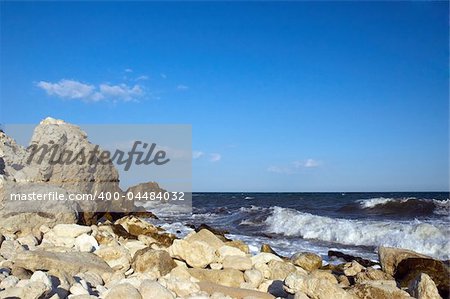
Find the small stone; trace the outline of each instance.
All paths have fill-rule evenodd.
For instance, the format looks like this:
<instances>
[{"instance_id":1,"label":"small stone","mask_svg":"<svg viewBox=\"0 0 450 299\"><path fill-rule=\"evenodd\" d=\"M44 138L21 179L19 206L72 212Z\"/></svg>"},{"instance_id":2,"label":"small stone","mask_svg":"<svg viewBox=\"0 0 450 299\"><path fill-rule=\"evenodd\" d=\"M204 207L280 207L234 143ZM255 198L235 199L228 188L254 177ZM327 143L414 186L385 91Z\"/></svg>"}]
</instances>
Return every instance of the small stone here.
<instances>
[{"instance_id":1,"label":"small stone","mask_svg":"<svg viewBox=\"0 0 450 299\"><path fill-rule=\"evenodd\" d=\"M76 295L89 295L89 293L87 289L80 283L76 283L72 285L69 290L71 294Z\"/></svg>"},{"instance_id":2,"label":"small stone","mask_svg":"<svg viewBox=\"0 0 450 299\"><path fill-rule=\"evenodd\" d=\"M251 259L245 256L225 256L225 257L222 262L223 266L224 269L231 268L231 269L235 269L243 271L248 270L252 268L252 263Z\"/></svg>"},{"instance_id":3,"label":"small stone","mask_svg":"<svg viewBox=\"0 0 450 299\"><path fill-rule=\"evenodd\" d=\"M174 299L175 297L169 290L164 287L159 283L155 281L147 280L143 280L139 288L139 291L144 299Z\"/></svg>"},{"instance_id":4,"label":"small stone","mask_svg":"<svg viewBox=\"0 0 450 299\"><path fill-rule=\"evenodd\" d=\"M75 249L81 252L92 252L99 248L99 245L97 241L93 236L87 234L83 234L77 237L76 236L74 243Z\"/></svg>"},{"instance_id":5,"label":"small stone","mask_svg":"<svg viewBox=\"0 0 450 299\"><path fill-rule=\"evenodd\" d=\"M361 272L361 271L365 269L364 267L357 262L355 261L350 262L352 263L348 263L344 264L343 269L343 271L344 275L349 276L354 276Z\"/></svg>"},{"instance_id":6,"label":"small stone","mask_svg":"<svg viewBox=\"0 0 450 299\"><path fill-rule=\"evenodd\" d=\"M123 298L132 299L142 299L142 297L138 290L130 284L129 283L125 283L123 284L119 284L115 286L107 292L105 299L125 299Z\"/></svg>"},{"instance_id":7,"label":"small stone","mask_svg":"<svg viewBox=\"0 0 450 299\"><path fill-rule=\"evenodd\" d=\"M75 224L58 224L53 227L53 231L56 235L60 237L64 237L75 238L85 233L90 233L92 230L92 228L88 226L84 226Z\"/></svg>"},{"instance_id":8,"label":"small stone","mask_svg":"<svg viewBox=\"0 0 450 299\"><path fill-rule=\"evenodd\" d=\"M3 279L0 283L0 289L7 289L16 286L19 281L20 280L16 277L11 275Z\"/></svg>"},{"instance_id":9,"label":"small stone","mask_svg":"<svg viewBox=\"0 0 450 299\"><path fill-rule=\"evenodd\" d=\"M302 268L307 271L312 271L318 269L322 266L322 259L319 255L312 253L307 252L303 253L299 253L295 254L291 257L291 262L292 260L293 264L298 266Z\"/></svg>"},{"instance_id":10,"label":"small stone","mask_svg":"<svg viewBox=\"0 0 450 299\"><path fill-rule=\"evenodd\" d=\"M251 284L254 288L258 288L262 281L263 281L263 277L262 273L259 270L253 269L249 270L246 270L244 273L244 278L246 282Z\"/></svg>"},{"instance_id":11,"label":"small stone","mask_svg":"<svg viewBox=\"0 0 450 299\"><path fill-rule=\"evenodd\" d=\"M42 271L36 271L31 275L30 280L30 282L40 282L44 284L47 288L52 289L52 282L48 274Z\"/></svg>"},{"instance_id":12,"label":"small stone","mask_svg":"<svg viewBox=\"0 0 450 299\"><path fill-rule=\"evenodd\" d=\"M137 272L154 272L158 276L163 276L170 272L176 265L167 251L159 250L154 250L147 247L136 252L135 256L132 263L132 268Z\"/></svg>"}]
</instances>

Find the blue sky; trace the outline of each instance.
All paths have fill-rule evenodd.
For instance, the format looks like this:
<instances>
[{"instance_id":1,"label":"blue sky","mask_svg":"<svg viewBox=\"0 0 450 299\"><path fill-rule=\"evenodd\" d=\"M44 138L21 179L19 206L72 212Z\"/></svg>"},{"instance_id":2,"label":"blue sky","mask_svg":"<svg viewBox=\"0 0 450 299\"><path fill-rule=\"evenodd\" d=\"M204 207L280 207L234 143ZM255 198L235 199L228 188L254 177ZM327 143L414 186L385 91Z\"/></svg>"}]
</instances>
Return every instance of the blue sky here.
<instances>
[{"instance_id":1,"label":"blue sky","mask_svg":"<svg viewBox=\"0 0 450 299\"><path fill-rule=\"evenodd\" d=\"M135 2L131 3L99 2L54 3L50 2L1 2L1 86L0 119L2 123L37 123L48 115L78 124L193 124L193 188L198 191L446 191L449 184L448 23L448 2L348 2L222 3L208 2L174 3Z\"/></svg>"}]
</instances>

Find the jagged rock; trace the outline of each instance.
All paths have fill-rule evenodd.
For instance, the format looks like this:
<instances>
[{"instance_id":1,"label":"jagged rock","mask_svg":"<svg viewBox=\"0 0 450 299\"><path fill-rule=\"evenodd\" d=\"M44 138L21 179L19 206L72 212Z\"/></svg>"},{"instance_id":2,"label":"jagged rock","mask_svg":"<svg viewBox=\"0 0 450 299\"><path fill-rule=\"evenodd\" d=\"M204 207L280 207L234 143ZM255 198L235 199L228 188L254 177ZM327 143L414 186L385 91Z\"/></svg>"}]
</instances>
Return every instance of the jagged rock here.
<instances>
[{"instance_id":1,"label":"jagged rock","mask_svg":"<svg viewBox=\"0 0 450 299\"><path fill-rule=\"evenodd\" d=\"M440 299L441 297L435 284L433 280L425 273L420 273L415 279L411 281L408 287L408 290L411 295L412 296L418 299Z\"/></svg>"},{"instance_id":2,"label":"jagged rock","mask_svg":"<svg viewBox=\"0 0 450 299\"><path fill-rule=\"evenodd\" d=\"M218 238L215 234L206 229L203 229L195 233L188 235L185 239L186 242L192 243L196 241L200 241L205 243L207 244L215 250L217 250L224 245L224 242Z\"/></svg>"},{"instance_id":3,"label":"jagged rock","mask_svg":"<svg viewBox=\"0 0 450 299\"><path fill-rule=\"evenodd\" d=\"M322 265L322 259L319 255L312 253L304 252L306 253L300 253L294 254L291 258L291 262L292 260L293 264L298 266L308 271L312 271L318 269L323 266Z\"/></svg>"},{"instance_id":4,"label":"jagged rock","mask_svg":"<svg viewBox=\"0 0 450 299\"><path fill-rule=\"evenodd\" d=\"M356 283L362 283L366 281L377 280L394 280L394 278L390 275L378 269L375 269L370 267L358 273L355 278Z\"/></svg>"},{"instance_id":5,"label":"jagged rock","mask_svg":"<svg viewBox=\"0 0 450 299\"><path fill-rule=\"evenodd\" d=\"M230 268L231 269L235 269L243 271L248 270L252 268L252 263L250 258L245 256L237 256L233 255L235 256L227 256L223 259L222 264L224 269Z\"/></svg>"},{"instance_id":6,"label":"jagged rock","mask_svg":"<svg viewBox=\"0 0 450 299\"><path fill-rule=\"evenodd\" d=\"M0 249L0 255L9 260L13 258L16 254L20 254L21 252L25 251L25 248L16 240L6 240L1 244Z\"/></svg>"},{"instance_id":7,"label":"jagged rock","mask_svg":"<svg viewBox=\"0 0 450 299\"><path fill-rule=\"evenodd\" d=\"M0 289L7 289L16 286L20 279L12 275L9 276L3 279L0 283Z\"/></svg>"},{"instance_id":8,"label":"jagged rock","mask_svg":"<svg viewBox=\"0 0 450 299\"><path fill-rule=\"evenodd\" d=\"M74 275L80 272L88 272L88 271L96 273L102 276L106 274L111 274L113 271L106 263L94 254L81 252L54 252L39 250L34 251L25 251L15 256L14 265L32 271L40 270L55 271L60 271L72 275Z\"/></svg>"},{"instance_id":9,"label":"jagged rock","mask_svg":"<svg viewBox=\"0 0 450 299\"><path fill-rule=\"evenodd\" d=\"M175 296L168 290L159 283L155 281L148 280L144 280L139 287L139 291L144 299L175 299Z\"/></svg>"},{"instance_id":10,"label":"jagged rock","mask_svg":"<svg viewBox=\"0 0 450 299\"><path fill-rule=\"evenodd\" d=\"M260 247L260 252L265 253L270 253L275 255L283 259L287 259L286 258L280 255L273 250L270 245L266 244L262 244L261 249Z\"/></svg>"},{"instance_id":11,"label":"jagged rock","mask_svg":"<svg viewBox=\"0 0 450 299\"><path fill-rule=\"evenodd\" d=\"M268 266L270 270L270 274L269 279L274 280L283 280L291 273L297 271L297 269L292 263L281 261L280 261L273 260L269 261Z\"/></svg>"},{"instance_id":12,"label":"jagged rock","mask_svg":"<svg viewBox=\"0 0 450 299\"><path fill-rule=\"evenodd\" d=\"M373 262L373 261L354 256L350 255L337 251L330 250L328 251L328 255L330 258L334 258L333 257L342 259L347 262L357 261L359 264L365 267L370 267L378 264L377 262Z\"/></svg>"},{"instance_id":13,"label":"jagged rock","mask_svg":"<svg viewBox=\"0 0 450 299\"><path fill-rule=\"evenodd\" d=\"M365 269L364 267L357 262L356 261L352 261L352 262L344 264L342 268L343 270L344 275L349 276L354 276L361 272L361 271Z\"/></svg>"},{"instance_id":14,"label":"jagged rock","mask_svg":"<svg viewBox=\"0 0 450 299\"><path fill-rule=\"evenodd\" d=\"M98 256L110 266L113 270L119 271L123 273L127 271L130 267L131 261L131 256L127 249L120 245L121 244L115 243L117 244L106 245L102 245L93 253Z\"/></svg>"},{"instance_id":15,"label":"jagged rock","mask_svg":"<svg viewBox=\"0 0 450 299\"><path fill-rule=\"evenodd\" d=\"M189 242L185 240L175 240L173 244L169 248L169 253L172 257L181 259L185 261L189 266L196 268L204 268L210 264L216 261L218 257L217 257L215 253L215 249L205 242L201 241L196 241L190 240Z\"/></svg>"},{"instance_id":16,"label":"jagged rock","mask_svg":"<svg viewBox=\"0 0 450 299\"><path fill-rule=\"evenodd\" d=\"M132 268L137 272L152 272L159 276L163 276L170 272L170 271L177 266L170 256L168 252L161 250L154 250L150 248L145 248L136 252L132 262Z\"/></svg>"},{"instance_id":17,"label":"jagged rock","mask_svg":"<svg viewBox=\"0 0 450 299\"><path fill-rule=\"evenodd\" d=\"M242 272L238 270L232 269L215 270L209 269L199 269L190 268L188 271L190 275L201 281L206 281L226 286L235 287L240 288L241 283L245 282L244 277Z\"/></svg>"},{"instance_id":18,"label":"jagged rock","mask_svg":"<svg viewBox=\"0 0 450 299\"><path fill-rule=\"evenodd\" d=\"M122 283L124 284L119 284L115 286L107 292L105 299L121 299L125 298L130 299L142 299L142 297L138 290L135 287L128 283Z\"/></svg>"},{"instance_id":19,"label":"jagged rock","mask_svg":"<svg viewBox=\"0 0 450 299\"><path fill-rule=\"evenodd\" d=\"M383 271L392 276L394 276L398 264L403 260L407 258L430 258L430 257L417 253L413 251L404 249L388 247L382 247L382 246L378 248L378 252L379 258L381 265Z\"/></svg>"},{"instance_id":20,"label":"jagged rock","mask_svg":"<svg viewBox=\"0 0 450 299\"><path fill-rule=\"evenodd\" d=\"M443 298L449 298L450 282L450 272L448 267L441 261L430 258L406 258L401 261L397 266L394 274L394 278L398 281L401 287L407 287L412 280L416 278L420 273L425 273L430 276L436 285L438 289L440 294Z\"/></svg>"},{"instance_id":21,"label":"jagged rock","mask_svg":"<svg viewBox=\"0 0 450 299\"><path fill-rule=\"evenodd\" d=\"M361 284L356 285L348 292L362 299L383 299L387 298L392 299L402 299L411 298L408 293L400 289L396 286L395 281L387 280L389 281L367 281Z\"/></svg>"},{"instance_id":22,"label":"jagged rock","mask_svg":"<svg viewBox=\"0 0 450 299\"><path fill-rule=\"evenodd\" d=\"M300 292L304 293L309 297L313 299L327 299L331 298L350 299L356 299L356 297L348 293L342 289L337 285L332 283L325 279L320 279L308 276L304 274L297 272L293 272L287 276L285 280L286 290L290 293L294 294Z\"/></svg>"}]
</instances>

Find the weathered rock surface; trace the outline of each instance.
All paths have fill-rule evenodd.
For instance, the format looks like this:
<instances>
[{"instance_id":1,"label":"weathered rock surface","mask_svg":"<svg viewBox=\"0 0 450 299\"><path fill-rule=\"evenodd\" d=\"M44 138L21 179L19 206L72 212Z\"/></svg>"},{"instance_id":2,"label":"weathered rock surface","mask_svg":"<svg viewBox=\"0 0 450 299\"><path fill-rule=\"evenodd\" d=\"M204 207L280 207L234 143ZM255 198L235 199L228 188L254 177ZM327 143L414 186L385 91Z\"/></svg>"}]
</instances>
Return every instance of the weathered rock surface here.
<instances>
[{"instance_id":1,"label":"weathered rock surface","mask_svg":"<svg viewBox=\"0 0 450 299\"><path fill-rule=\"evenodd\" d=\"M158 277L163 276L170 272L174 268L176 267L176 263L172 259L167 251L159 250L154 250L150 248L145 248L136 252L132 262L132 268L137 272L145 273L146 272L151 272L155 273Z\"/></svg>"},{"instance_id":2,"label":"weathered rock surface","mask_svg":"<svg viewBox=\"0 0 450 299\"><path fill-rule=\"evenodd\" d=\"M402 299L411 298L408 293L402 290L397 287L394 281L388 280L390 281L368 281L361 284L356 285L348 292L362 299L383 299L387 298L392 299Z\"/></svg>"},{"instance_id":3,"label":"weathered rock surface","mask_svg":"<svg viewBox=\"0 0 450 299\"><path fill-rule=\"evenodd\" d=\"M240 288L241 283L245 282L243 273L241 271L233 269L214 270L210 269L201 269L190 268L188 271L190 275L201 281L205 281L210 282L221 285L226 286Z\"/></svg>"},{"instance_id":4,"label":"weathered rock surface","mask_svg":"<svg viewBox=\"0 0 450 299\"><path fill-rule=\"evenodd\" d=\"M381 264L382 270L388 274L393 276L395 274L397 266L401 261L407 258L413 258L411 257L420 258L428 258L430 257L415 252L410 250L403 249L390 247L384 247L380 246L378 250L379 259Z\"/></svg>"},{"instance_id":5,"label":"weathered rock surface","mask_svg":"<svg viewBox=\"0 0 450 299\"><path fill-rule=\"evenodd\" d=\"M201 290L211 295L215 293L219 293L223 294L232 298L251 298L268 299L272 299L276 298L273 295L257 291L238 288L229 287L209 282L199 282L199 287L200 285Z\"/></svg>"},{"instance_id":6,"label":"weathered rock surface","mask_svg":"<svg viewBox=\"0 0 450 299\"><path fill-rule=\"evenodd\" d=\"M435 284L433 280L425 273L420 273L415 279L411 281L409 285L408 290L411 296L418 299L440 299L441 297Z\"/></svg>"},{"instance_id":7,"label":"weathered rock surface","mask_svg":"<svg viewBox=\"0 0 450 299\"><path fill-rule=\"evenodd\" d=\"M315 270L321 267L322 265L322 258L318 255L313 253L309 253L308 252L304 253L300 253L294 254L291 258L291 262L292 260L293 264L298 266L304 269L304 270L311 271Z\"/></svg>"},{"instance_id":8,"label":"weathered rock surface","mask_svg":"<svg viewBox=\"0 0 450 299\"><path fill-rule=\"evenodd\" d=\"M64 272L73 275L82 272L92 272L101 275L113 273L113 271L105 262L94 254L81 252L55 252L36 250L38 251L26 251L19 254L14 258L14 265L26 269L33 271L42 270L51 271L51 270Z\"/></svg>"},{"instance_id":9,"label":"weathered rock surface","mask_svg":"<svg viewBox=\"0 0 450 299\"><path fill-rule=\"evenodd\" d=\"M356 299L357 297L348 293L342 289L337 285L332 283L325 279L319 279L302 274L298 272L294 272L286 277L285 282L286 287L288 291L293 294L300 292L304 293L309 297L315 299L327 299L331 298L352 299Z\"/></svg>"}]
</instances>

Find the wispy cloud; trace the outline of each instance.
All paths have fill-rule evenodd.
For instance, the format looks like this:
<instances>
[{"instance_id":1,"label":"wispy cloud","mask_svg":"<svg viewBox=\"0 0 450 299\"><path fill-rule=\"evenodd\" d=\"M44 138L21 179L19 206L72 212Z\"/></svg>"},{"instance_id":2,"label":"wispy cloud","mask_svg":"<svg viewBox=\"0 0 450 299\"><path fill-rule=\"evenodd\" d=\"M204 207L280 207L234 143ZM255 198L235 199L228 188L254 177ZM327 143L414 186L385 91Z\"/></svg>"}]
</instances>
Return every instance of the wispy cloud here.
<instances>
[{"instance_id":1,"label":"wispy cloud","mask_svg":"<svg viewBox=\"0 0 450 299\"><path fill-rule=\"evenodd\" d=\"M163 73L160 74L161 78L166 79L167 79L167 75Z\"/></svg>"},{"instance_id":2,"label":"wispy cloud","mask_svg":"<svg viewBox=\"0 0 450 299\"><path fill-rule=\"evenodd\" d=\"M131 73L134 71L130 68L127 68L123 71L127 73Z\"/></svg>"},{"instance_id":3,"label":"wispy cloud","mask_svg":"<svg viewBox=\"0 0 450 299\"><path fill-rule=\"evenodd\" d=\"M204 159L210 162L217 162L221 160L222 159L222 155L219 153L207 153L203 151L193 151L192 156L193 159L196 160L200 159Z\"/></svg>"},{"instance_id":4,"label":"wispy cloud","mask_svg":"<svg viewBox=\"0 0 450 299\"><path fill-rule=\"evenodd\" d=\"M63 79L54 83L45 81L41 81L36 84L39 88L43 89L49 95L58 97L64 99L73 99L82 100L88 102L93 102L110 99L116 101L127 101L136 100L145 94L143 88L139 85L130 86L124 83L116 85L106 84L101 84L98 86L93 85L74 80Z\"/></svg>"},{"instance_id":5,"label":"wispy cloud","mask_svg":"<svg viewBox=\"0 0 450 299\"><path fill-rule=\"evenodd\" d=\"M301 169L306 168L316 168L323 164L321 163L323 162L313 159L310 158L303 161L293 161L292 163L285 165L274 165L267 167L267 171L280 174L293 174L298 173Z\"/></svg>"},{"instance_id":6,"label":"wispy cloud","mask_svg":"<svg viewBox=\"0 0 450 299\"><path fill-rule=\"evenodd\" d=\"M142 76L138 76L135 80L136 81L142 81L147 80L150 78L146 75L140 75Z\"/></svg>"},{"instance_id":7,"label":"wispy cloud","mask_svg":"<svg viewBox=\"0 0 450 299\"><path fill-rule=\"evenodd\" d=\"M220 161L222 157L221 154L216 153L212 153L210 154L209 155L209 161L212 162L216 162Z\"/></svg>"},{"instance_id":8,"label":"wispy cloud","mask_svg":"<svg viewBox=\"0 0 450 299\"><path fill-rule=\"evenodd\" d=\"M198 159L202 157L203 155L204 157L204 152L200 151L194 151L193 154L193 159Z\"/></svg>"},{"instance_id":9,"label":"wispy cloud","mask_svg":"<svg viewBox=\"0 0 450 299\"><path fill-rule=\"evenodd\" d=\"M181 84L177 86L177 89L180 90L187 90L190 88L188 86Z\"/></svg>"}]
</instances>

